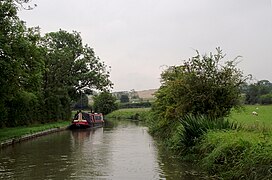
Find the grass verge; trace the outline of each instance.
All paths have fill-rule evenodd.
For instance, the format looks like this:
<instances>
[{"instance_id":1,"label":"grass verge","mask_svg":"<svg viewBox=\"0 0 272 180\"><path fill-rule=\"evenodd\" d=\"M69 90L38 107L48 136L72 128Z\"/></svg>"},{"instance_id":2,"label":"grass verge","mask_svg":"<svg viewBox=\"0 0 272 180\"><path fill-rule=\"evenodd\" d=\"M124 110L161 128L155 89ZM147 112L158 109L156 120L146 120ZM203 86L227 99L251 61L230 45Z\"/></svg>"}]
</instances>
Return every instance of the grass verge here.
<instances>
[{"instance_id":1,"label":"grass verge","mask_svg":"<svg viewBox=\"0 0 272 180\"><path fill-rule=\"evenodd\" d=\"M117 119L125 119L138 120L142 120L144 121L147 117L149 113L150 108L130 108L128 109L121 109L114 111L106 116L106 118Z\"/></svg>"},{"instance_id":2,"label":"grass verge","mask_svg":"<svg viewBox=\"0 0 272 180\"><path fill-rule=\"evenodd\" d=\"M204 118L199 117L197 118L188 117L178 123L178 120L174 120L164 119L164 121L158 121L158 119L151 116L151 122L147 121L149 128L158 139L162 139L163 143L167 147L177 152L180 158L193 162L199 162L200 167L203 167L212 177L216 177L224 179L272 179L272 134L271 130L272 126L272 106L250 105L252 106L245 106L243 111L233 111L231 115L228 119L214 123L214 121L210 122ZM257 112L258 116L252 115L253 110Z\"/></svg>"},{"instance_id":3,"label":"grass verge","mask_svg":"<svg viewBox=\"0 0 272 180\"><path fill-rule=\"evenodd\" d=\"M203 139L197 148L201 157L201 165L211 174L215 174L226 179L272 179L272 134L270 133L251 132L241 131L235 131L232 130L228 131L212 131L205 134Z\"/></svg>"},{"instance_id":4,"label":"grass verge","mask_svg":"<svg viewBox=\"0 0 272 180\"><path fill-rule=\"evenodd\" d=\"M30 134L46 130L54 128L58 128L68 126L70 122L68 121L59 121L61 122L56 122L45 124L37 124L29 126L16 127L12 128L6 128L0 129L0 142L10 139L14 138L18 138L24 135Z\"/></svg>"}]
</instances>

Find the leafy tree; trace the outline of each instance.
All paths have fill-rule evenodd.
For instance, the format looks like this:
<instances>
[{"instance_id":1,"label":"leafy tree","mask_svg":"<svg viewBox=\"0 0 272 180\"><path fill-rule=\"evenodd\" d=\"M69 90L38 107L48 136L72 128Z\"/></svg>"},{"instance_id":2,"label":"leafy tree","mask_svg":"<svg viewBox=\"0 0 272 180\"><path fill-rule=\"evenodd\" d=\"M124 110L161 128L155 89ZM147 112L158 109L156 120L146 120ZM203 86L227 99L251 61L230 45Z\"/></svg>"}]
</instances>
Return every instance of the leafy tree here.
<instances>
[{"instance_id":1,"label":"leafy tree","mask_svg":"<svg viewBox=\"0 0 272 180\"><path fill-rule=\"evenodd\" d=\"M30 120L36 119L35 115L25 118L21 118L26 116L25 114L33 110L38 106L37 98L39 98L41 75L42 61L40 57L40 52L38 47L36 46L39 39L39 32L34 29L36 28L27 29L22 21L17 17L17 5L11 0L0 1L0 66L1 71L0 76L0 94L1 98L0 103L0 120L1 118L0 126L13 126L17 124L24 124ZM18 115L18 110L17 106L20 107L20 116L16 116L16 112ZM27 103L31 101L31 105Z\"/></svg>"},{"instance_id":2,"label":"leafy tree","mask_svg":"<svg viewBox=\"0 0 272 180\"><path fill-rule=\"evenodd\" d=\"M87 109L89 106L89 100L87 95L86 94L82 94L80 98L78 100L73 106L74 109Z\"/></svg>"},{"instance_id":3,"label":"leafy tree","mask_svg":"<svg viewBox=\"0 0 272 180\"><path fill-rule=\"evenodd\" d=\"M86 45L84 47L79 33L77 32L70 33L63 30L61 30L58 32L47 33L43 39L42 45L45 49L46 55L45 67L46 67L44 83L45 88L56 87L65 87L69 90L69 94L72 99L77 99L76 92L78 96L80 91L89 91L93 89L105 90L113 85L109 79L109 73L105 64L99 58L95 56L94 50Z\"/></svg>"},{"instance_id":4,"label":"leafy tree","mask_svg":"<svg viewBox=\"0 0 272 180\"><path fill-rule=\"evenodd\" d=\"M129 98L128 95L124 94L122 96L121 94L120 101L121 103L125 103L129 102Z\"/></svg>"},{"instance_id":5,"label":"leafy tree","mask_svg":"<svg viewBox=\"0 0 272 180\"><path fill-rule=\"evenodd\" d=\"M156 100L153 107L154 121L152 124L154 124L154 132L158 131L158 133L171 133L171 131L175 131L176 124L176 119L185 115L191 114L195 116L204 115L215 119L229 115L230 112L233 107L240 107L241 104L240 99L240 90L239 86L247 79L244 79L241 71L235 67L236 63L235 60L227 61L223 65L222 63L224 56L220 48L216 48L217 52L216 54L205 55L201 56L198 52L196 56L189 59L179 66L172 66L165 70L161 75L161 82L162 84L156 94Z\"/></svg>"},{"instance_id":6,"label":"leafy tree","mask_svg":"<svg viewBox=\"0 0 272 180\"><path fill-rule=\"evenodd\" d=\"M111 87L112 83L109 79L109 73L106 66L95 54L92 48L88 47L87 45L83 46L81 37L79 33L74 31L75 32L70 33L63 30L59 30L61 31L48 33L42 38L41 45L44 50L45 62L45 67L43 85L46 109L54 108L47 113L52 113L59 114L57 110L62 111L62 109L69 109L71 101L77 101L81 95L91 91L92 89L105 90ZM50 106L52 100L51 95L60 100L59 102L68 102L65 104L61 103L59 109L52 106ZM70 117L68 113L65 117Z\"/></svg>"},{"instance_id":7,"label":"leafy tree","mask_svg":"<svg viewBox=\"0 0 272 180\"><path fill-rule=\"evenodd\" d=\"M95 56L93 49L83 44L79 33L75 32L71 33L61 30L57 32L48 33L43 37L40 36L39 28L26 28L25 24L17 17L17 8L32 9L25 6L30 0L7 0L5 1L0 1L0 83L0 127L9 126L27 125L35 121L45 122L70 118L71 111L70 109L72 101L76 101L81 94L89 94L93 89L104 90L108 89L113 85L109 79L109 73L105 64L99 58Z\"/></svg>"},{"instance_id":8,"label":"leafy tree","mask_svg":"<svg viewBox=\"0 0 272 180\"><path fill-rule=\"evenodd\" d=\"M103 92L96 96L94 96L94 103L93 107L95 112L103 113L104 115L108 114L113 111L117 109L118 106L116 102L116 98L110 93L106 91Z\"/></svg>"},{"instance_id":9,"label":"leafy tree","mask_svg":"<svg viewBox=\"0 0 272 180\"><path fill-rule=\"evenodd\" d=\"M262 104L267 104L265 105L270 104L272 104L272 93L268 94L265 94L260 96L259 99L259 103Z\"/></svg>"},{"instance_id":10,"label":"leafy tree","mask_svg":"<svg viewBox=\"0 0 272 180\"><path fill-rule=\"evenodd\" d=\"M258 98L259 100L258 95L259 97L258 91L259 91L257 86L253 84L249 84L251 85L248 85L246 92L246 96L245 101L246 104L254 104L258 103Z\"/></svg>"},{"instance_id":11,"label":"leafy tree","mask_svg":"<svg viewBox=\"0 0 272 180\"><path fill-rule=\"evenodd\" d=\"M245 92L246 96L245 103L248 104L258 104L256 103L264 104L271 104L272 102L270 103L270 94L272 94L272 83L271 83L267 80L261 80L256 83L248 85L246 90Z\"/></svg>"}]
</instances>

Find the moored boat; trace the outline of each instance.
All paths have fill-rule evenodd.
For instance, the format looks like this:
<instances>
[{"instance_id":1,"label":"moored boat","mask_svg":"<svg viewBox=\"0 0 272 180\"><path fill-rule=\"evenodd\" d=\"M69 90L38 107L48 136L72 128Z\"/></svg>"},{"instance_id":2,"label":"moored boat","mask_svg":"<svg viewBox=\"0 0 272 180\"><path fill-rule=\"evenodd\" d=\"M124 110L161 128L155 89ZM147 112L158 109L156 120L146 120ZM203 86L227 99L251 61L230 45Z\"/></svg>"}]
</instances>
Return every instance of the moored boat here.
<instances>
[{"instance_id":1,"label":"moored boat","mask_svg":"<svg viewBox=\"0 0 272 180\"><path fill-rule=\"evenodd\" d=\"M80 128L85 128L98 127L102 127L104 123L104 121L102 113L88 113L79 111L74 117L70 126L71 129Z\"/></svg>"}]
</instances>

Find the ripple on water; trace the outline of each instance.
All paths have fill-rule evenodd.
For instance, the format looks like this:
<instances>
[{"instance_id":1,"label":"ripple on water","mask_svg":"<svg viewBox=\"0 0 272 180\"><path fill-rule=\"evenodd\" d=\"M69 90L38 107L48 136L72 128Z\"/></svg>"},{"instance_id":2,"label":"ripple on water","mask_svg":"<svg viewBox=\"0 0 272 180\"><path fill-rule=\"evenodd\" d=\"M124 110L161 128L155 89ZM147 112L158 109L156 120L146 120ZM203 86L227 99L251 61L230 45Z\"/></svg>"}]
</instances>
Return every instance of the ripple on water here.
<instances>
[{"instance_id":1,"label":"ripple on water","mask_svg":"<svg viewBox=\"0 0 272 180\"><path fill-rule=\"evenodd\" d=\"M139 126L133 122L125 121L118 121L114 127L95 129L97 130L71 131L64 131L59 133L53 134L35 139L28 143L22 143L13 147L8 150L4 150L0 152L0 179L78 179L130 179L156 179L184 179L187 169L183 169L171 155L163 151L159 150L153 139L148 133L146 127Z\"/></svg>"}]
</instances>

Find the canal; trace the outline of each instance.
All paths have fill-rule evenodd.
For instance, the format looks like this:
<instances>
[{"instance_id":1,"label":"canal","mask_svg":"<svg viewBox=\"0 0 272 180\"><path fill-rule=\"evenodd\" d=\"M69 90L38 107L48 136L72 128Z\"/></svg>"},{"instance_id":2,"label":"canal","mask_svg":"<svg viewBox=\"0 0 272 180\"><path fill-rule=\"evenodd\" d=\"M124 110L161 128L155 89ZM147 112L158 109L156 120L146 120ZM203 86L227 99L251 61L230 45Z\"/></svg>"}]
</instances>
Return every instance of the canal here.
<instances>
[{"instance_id":1,"label":"canal","mask_svg":"<svg viewBox=\"0 0 272 180\"><path fill-rule=\"evenodd\" d=\"M83 130L63 131L41 137L12 146L4 148L0 150L0 179L94 179L149 179L200 179L197 174L192 165L178 161L172 154L158 147L153 139L147 132L147 128L138 122L134 122L122 120L115 120L106 122L105 127L92 130Z\"/></svg>"}]
</instances>

